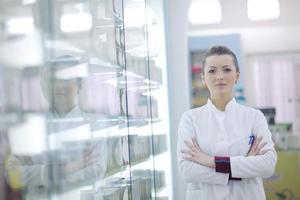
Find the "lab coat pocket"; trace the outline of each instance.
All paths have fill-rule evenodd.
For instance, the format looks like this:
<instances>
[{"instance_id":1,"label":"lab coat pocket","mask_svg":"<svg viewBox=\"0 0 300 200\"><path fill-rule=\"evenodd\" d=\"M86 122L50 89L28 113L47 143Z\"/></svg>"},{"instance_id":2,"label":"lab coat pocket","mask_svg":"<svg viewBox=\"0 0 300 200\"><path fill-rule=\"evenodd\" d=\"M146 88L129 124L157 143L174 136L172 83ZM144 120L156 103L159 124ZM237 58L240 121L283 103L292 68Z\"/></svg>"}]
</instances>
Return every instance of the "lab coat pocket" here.
<instances>
[{"instance_id":1,"label":"lab coat pocket","mask_svg":"<svg viewBox=\"0 0 300 200\"><path fill-rule=\"evenodd\" d=\"M190 184L187 191L187 196L186 200L199 200L203 199L203 188L201 187L201 183L192 183L194 184Z\"/></svg>"}]
</instances>

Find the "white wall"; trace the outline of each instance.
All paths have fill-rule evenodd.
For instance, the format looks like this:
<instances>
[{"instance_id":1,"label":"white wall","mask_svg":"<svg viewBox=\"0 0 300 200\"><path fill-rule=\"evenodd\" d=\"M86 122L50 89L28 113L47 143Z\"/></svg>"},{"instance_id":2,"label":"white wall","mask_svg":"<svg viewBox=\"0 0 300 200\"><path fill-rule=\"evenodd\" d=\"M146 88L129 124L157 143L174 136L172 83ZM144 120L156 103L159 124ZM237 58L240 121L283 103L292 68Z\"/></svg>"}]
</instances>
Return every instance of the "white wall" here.
<instances>
[{"instance_id":1,"label":"white wall","mask_svg":"<svg viewBox=\"0 0 300 200\"><path fill-rule=\"evenodd\" d=\"M299 35L300 31L300 0L279 0L280 4L280 18L276 20L256 22L249 20L247 16L247 0L221 0L223 18L221 24L207 25L189 25L189 35L225 34L228 33L240 33L242 37L242 45L246 54L269 53L271 52L300 51L300 39Z\"/></svg>"},{"instance_id":2,"label":"white wall","mask_svg":"<svg viewBox=\"0 0 300 200\"><path fill-rule=\"evenodd\" d=\"M249 20L247 16L247 0L220 0L222 8L222 21L220 24L208 25L189 25L189 31L206 30L212 29L243 28L248 27L246 28L257 27L271 27L294 26L300 26L300 15L299 11L300 5L300 0L279 0L280 6L280 19L275 20L256 22Z\"/></svg>"},{"instance_id":3,"label":"white wall","mask_svg":"<svg viewBox=\"0 0 300 200\"><path fill-rule=\"evenodd\" d=\"M251 54L279 53L283 53L287 52L288 53L300 51L300 23L299 26L290 26L280 27L276 26L262 27L254 27L234 28L220 29L198 30L199 31L194 30L189 32L189 36L206 35L216 35L234 33L238 33L241 35L241 39L243 50L246 55Z\"/></svg>"}]
</instances>

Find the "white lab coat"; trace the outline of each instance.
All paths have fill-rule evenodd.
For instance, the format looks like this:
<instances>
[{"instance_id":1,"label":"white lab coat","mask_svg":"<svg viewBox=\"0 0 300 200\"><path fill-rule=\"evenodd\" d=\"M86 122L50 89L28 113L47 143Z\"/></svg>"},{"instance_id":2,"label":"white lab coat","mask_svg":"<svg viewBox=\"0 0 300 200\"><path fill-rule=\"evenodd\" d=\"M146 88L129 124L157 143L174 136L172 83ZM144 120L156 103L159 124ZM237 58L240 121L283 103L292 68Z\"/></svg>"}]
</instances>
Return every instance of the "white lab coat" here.
<instances>
[{"instance_id":1,"label":"white lab coat","mask_svg":"<svg viewBox=\"0 0 300 200\"><path fill-rule=\"evenodd\" d=\"M58 149L54 151L54 154L46 152L40 155L31 156L32 164L24 164L23 160L18 160L18 157L11 155L8 160L7 169L15 169L19 172L21 185L26 186L27 190L26 195L26 199L31 200L39 200L48 199L50 192L53 196L54 191L48 191L49 184L60 184L60 190L63 191L73 184L79 184L86 181L91 180L99 181L103 178L107 167L107 146L105 138L97 142L98 145L93 150L92 155L97 155L96 161L94 164L68 175L62 174L62 169L59 163L65 163L74 159L78 158L83 155L83 150L87 144L84 140L77 145L82 151L77 151L74 156L68 151L69 146L64 147L63 145L71 141L68 140L73 137L68 131L73 128L75 130L71 133L76 133L76 127L81 126L85 126L89 127L89 131L83 131L83 136L88 138L92 136L93 122L95 120L92 115L81 111L78 107L76 107L68 113L64 118L60 118L56 113L49 113L48 117L48 139L52 140L49 145L56 146ZM77 196L76 194L76 199L80 199L80 190ZM63 194L61 197L67 198ZM52 164L50 169L49 162Z\"/></svg>"},{"instance_id":2,"label":"white lab coat","mask_svg":"<svg viewBox=\"0 0 300 200\"><path fill-rule=\"evenodd\" d=\"M238 104L234 98L227 104L224 112L217 109L210 100L204 106L186 111L183 115L179 126L177 151L179 172L188 184L187 195L186 200L223 200L227 199L232 200L261 200L266 199L263 184L263 178L270 177L274 172L277 159L277 156L268 126L263 113L256 109ZM229 174L215 172L215 169L209 168L184 159L180 150L187 148L183 140L190 141L195 137L203 151L212 156L230 156L230 161L232 177L241 177L241 181L228 180ZM269 149L264 155L252 156L246 156L250 148L249 139L252 132L256 138L263 135L263 141L268 143L263 149Z\"/></svg>"}]
</instances>

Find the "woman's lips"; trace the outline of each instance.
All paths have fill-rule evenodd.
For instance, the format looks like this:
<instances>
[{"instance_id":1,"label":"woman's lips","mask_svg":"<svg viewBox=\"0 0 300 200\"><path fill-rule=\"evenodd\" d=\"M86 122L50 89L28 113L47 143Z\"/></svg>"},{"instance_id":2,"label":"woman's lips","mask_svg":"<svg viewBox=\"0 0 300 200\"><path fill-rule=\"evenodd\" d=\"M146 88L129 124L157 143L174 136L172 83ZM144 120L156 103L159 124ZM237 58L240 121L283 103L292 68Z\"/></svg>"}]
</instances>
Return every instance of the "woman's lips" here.
<instances>
[{"instance_id":1,"label":"woman's lips","mask_svg":"<svg viewBox=\"0 0 300 200\"><path fill-rule=\"evenodd\" d=\"M226 86L226 84L222 83L218 84L215 85L217 86Z\"/></svg>"}]
</instances>

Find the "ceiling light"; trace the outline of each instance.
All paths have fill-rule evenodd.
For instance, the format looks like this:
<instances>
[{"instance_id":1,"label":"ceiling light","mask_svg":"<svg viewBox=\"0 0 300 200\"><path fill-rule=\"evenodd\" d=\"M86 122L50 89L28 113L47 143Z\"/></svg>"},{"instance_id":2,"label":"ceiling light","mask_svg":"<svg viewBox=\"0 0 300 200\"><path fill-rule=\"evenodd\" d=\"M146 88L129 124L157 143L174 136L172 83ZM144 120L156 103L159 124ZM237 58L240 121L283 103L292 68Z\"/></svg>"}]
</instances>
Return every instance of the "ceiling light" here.
<instances>
[{"instance_id":1,"label":"ceiling light","mask_svg":"<svg viewBox=\"0 0 300 200\"><path fill-rule=\"evenodd\" d=\"M31 5L36 3L36 0L22 0L23 5Z\"/></svg>"},{"instance_id":2,"label":"ceiling light","mask_svg":"<svg viewBox=\"0 0 300 200\"><path fill-rule=\"evenodd\" d=\"M189 10L189 20L191 24L211 24L220 23L222 19L222 12L221 5L219 0L193 0L190 5Z\"/></svg>"},{"instance_id":3,"label":"ceiling light","mask_svg":"<svg viewBox=\"0 0 300 200\"><path fill-rule=\"evenodd\" d=\"M247 4L248 14L249 19L254 21L269 20L275 19L279 18L280 14L280 8L279 1L277 0L248 0Z\"/></svg>"},{"instance_id":4,"label":"ceiling light","mask_svg":"<svg viewBox=\"0 0 300 200\"><path fill-rule=\"evenodd\" d=\"M13 18L9 19L6 25L7 27L7 32L11 34L25 34L32 33L34 29L34 21L32 17L21 17L17 18Z\"/></svg>"}]
</instances>

